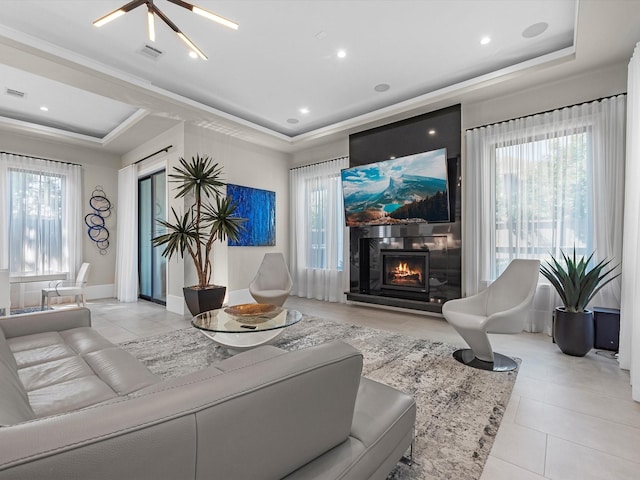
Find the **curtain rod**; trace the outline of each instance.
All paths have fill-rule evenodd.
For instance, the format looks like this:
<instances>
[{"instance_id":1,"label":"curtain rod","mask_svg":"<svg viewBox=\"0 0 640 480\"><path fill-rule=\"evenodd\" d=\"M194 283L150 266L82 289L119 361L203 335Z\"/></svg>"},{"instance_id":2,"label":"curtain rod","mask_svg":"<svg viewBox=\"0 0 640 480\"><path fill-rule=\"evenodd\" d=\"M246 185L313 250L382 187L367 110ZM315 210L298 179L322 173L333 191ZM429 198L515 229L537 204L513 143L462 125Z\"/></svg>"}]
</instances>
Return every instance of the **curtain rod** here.
<instances>
[{"instance_id":1,"label":"curtain rod","mask_svg":"<svg viewBox=\"0 0 640 480\"><path fill-rule=\"evenodd\" d=\"M163 148L139 160L133 163L134 165L139 163L152 157L162 152L168 152L171 147L172 149L173 145L169 145L169 146Z\"/></svg>"},{"instance_id":2,"label":"curtain rod","mask_svg":"<svg viewBox=\"0 0 640 480\"><path fill-rule=\"evenodd\" d=\"M34 159L47 161L64 164L83 167L82 166L82 165L77 163L69 162L58 160L51 159L40 157L36 157L19 153L3 151L0 151L0 154L4 154L20 156L28 157Z\"/></svg>"},{"instance_id":3,"label":"curtain rod","mask_svg":"<svg viewBox=\"0 0 640 480\"><path fill-rule=\"evenodd\" d=\"M541 115L555 111L573 107L589 103L600 102L600 101L617 97L621 95L627 95L627 92L623 92L617 94L605 97L601 97L594 100L590 100L551 109L535 113L525 115L505 120L500 121L478 126L468 128L464 131L466 131L497 125L503 123L521 119L532 116Z\"/></svg>"},{"instance_id":4,"label":"curtain rod","mask_svg":"<svg viewBox=\"0 0 640 480\"><path fill-rule=\"evenodd\" d=\"M314 163L291 168L289 169L290 171L299 169L309 167L326 163L336 160L338 160L350 157L347 155L343 155L345 156L338 157L331 159Z\"/></svg>"}]
</instances>

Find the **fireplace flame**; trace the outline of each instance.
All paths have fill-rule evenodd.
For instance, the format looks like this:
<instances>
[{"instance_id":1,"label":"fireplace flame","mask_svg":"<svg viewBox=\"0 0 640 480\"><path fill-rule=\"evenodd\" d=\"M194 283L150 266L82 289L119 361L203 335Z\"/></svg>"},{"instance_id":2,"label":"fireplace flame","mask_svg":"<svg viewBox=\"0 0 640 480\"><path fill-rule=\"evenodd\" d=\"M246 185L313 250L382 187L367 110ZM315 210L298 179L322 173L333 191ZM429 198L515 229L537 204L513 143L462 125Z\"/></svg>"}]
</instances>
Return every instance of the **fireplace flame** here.
<instances>
[{"instance_id":1,"label":"fireplace flame","mask_svg":"<svg viewBox=\"0 0 640 480\"><path fill-rule=\"evenodd\" d=\"M413 282L418 283L422 282L422 272L419 270L415 270L410 268L409 264L404 262L399 262L393 270L391 270L392 281L396 282L403 283L403 281L409 281Z\"/></svg>"}]
</instances>

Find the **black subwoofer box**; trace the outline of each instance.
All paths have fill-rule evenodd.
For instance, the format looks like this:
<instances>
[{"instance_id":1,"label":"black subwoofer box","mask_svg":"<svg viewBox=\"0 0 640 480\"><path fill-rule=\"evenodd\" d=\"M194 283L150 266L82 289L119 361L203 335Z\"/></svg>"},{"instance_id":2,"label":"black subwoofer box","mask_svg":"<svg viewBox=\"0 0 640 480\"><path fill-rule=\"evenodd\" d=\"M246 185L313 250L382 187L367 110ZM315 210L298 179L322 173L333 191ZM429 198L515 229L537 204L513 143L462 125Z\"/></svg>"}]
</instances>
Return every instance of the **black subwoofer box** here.
<instances>
[{"instance_id":1,"label":"black subwoofer box","mask_svg":"<svg viewBox=\"0 0 640 480\"><path fill-rule=\"evenodd\" d=\"M595 335L594 348L613 351L619 351L620 319L620 309L593 307L594 319Z\"/></svg>"}]
</instances>

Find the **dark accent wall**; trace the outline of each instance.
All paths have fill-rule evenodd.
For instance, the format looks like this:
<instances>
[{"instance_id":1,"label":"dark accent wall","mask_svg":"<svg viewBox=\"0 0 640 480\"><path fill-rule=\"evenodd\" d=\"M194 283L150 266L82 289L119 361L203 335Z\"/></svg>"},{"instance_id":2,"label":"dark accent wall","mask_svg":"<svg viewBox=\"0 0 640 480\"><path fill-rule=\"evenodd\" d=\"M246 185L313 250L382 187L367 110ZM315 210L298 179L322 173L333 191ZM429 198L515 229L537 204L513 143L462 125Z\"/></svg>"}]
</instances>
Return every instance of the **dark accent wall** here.
<instances>
[{"instance_id":1,"label":"dark accent wall","mask_svg":"<svg viewBox=\"0 0 640 480\"><path fill-rule=\"evenodd\" d=\"M392 157L400 157L447 147L448 182L451 222L446 222L382 226L350 227L350 288L346 298L353 301L406 308L440 313L444 301L461 297L461 197L460 193L461 175L461 107L459 104L447 108L351 135L349 139L349 150L350 166L357 166L386 160ZM419 294L407 294L382 291L380 287L381 268L379 261L381 249L430 249L430 292Z\"/></svg>"}]
</instances>

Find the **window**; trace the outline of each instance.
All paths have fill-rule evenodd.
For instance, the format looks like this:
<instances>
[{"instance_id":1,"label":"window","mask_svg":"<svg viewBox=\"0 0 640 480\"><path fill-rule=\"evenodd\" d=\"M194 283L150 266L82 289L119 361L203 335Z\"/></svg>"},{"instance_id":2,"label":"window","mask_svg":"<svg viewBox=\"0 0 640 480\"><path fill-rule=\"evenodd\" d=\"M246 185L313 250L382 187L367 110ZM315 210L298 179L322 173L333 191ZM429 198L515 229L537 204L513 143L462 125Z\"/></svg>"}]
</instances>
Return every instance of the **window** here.
<instances>
[{"instance_id":1,"label":"window","mask_svg":"<svg viewBox=\"0 0 640 480\"><path fill-rule=\"evenodd\" d=\"M341 272L343 268L343 236L344 228L341 228L344 223L340 173L328 176L320 186L315 179L307 180L307 229L309 237L309 246L308 267L315 269L323 269L334 268ZM334 242L336 248L332 249L332 259L327 255L327 242ZM339 221L337 228L329 227L335 238L329 238L327 231L327 226Z\"/></svg>"},{"instance_id":2,"label":"window","mask_svg":"<svg viewBox=\"0 0 640 480\"><path fill-rule=\"evenodd\" d=\"M11 272L38 273L63 271L63 246L62 242L63 224L63 202L66 185L65 179L62 175L10 168L9 173L9 267Z\"/></svg>"},{"instance_id":3,"label":"window","mask_svg":"<svg viewBox=\"0 0 640 480\"><path fill-rule=\"evenodd\" d=\"M289 265L293 280L293 293L304 297L335 302L344 300L344 238L345 226L341 179L341 169L348 167L348 158L344 157L318 164L297 168L290 170L291 236L291 253Z\"/></svg>"},{"instance_id":4,"label":"window","mask_svg":"<svg viewBox=\"0 0 640 480\"><path fill-rule=\"evenodd\" d=\"M82 237L83 231L82 208L80 200L81 186L81 166L9 154L0 153L0 210L3 214L0 218L0 264L7 265L12 273L40 275L49 273L68 272L71 279L75 278L75 273L82 260Z\"/></svg>"},{"instance_id":5,"label":"window","mask_svg":"<svg viewBox=\"0 0 640 480\"><path fill-rule=\"evenodd\" d=\"M548 258L550 254L557 255L562 251L569 252L575 246L578 254L590 253L593 249L591 160L588 147L591 141L589 130L581 129L572 133L528 141L518 142L495 148L495 277L501 274L512 258Z\"/></svg>"},{"instance_id":6,"label":"window","mask_svg":"<svg viewBox=\"0 0 640 480\"><path fill-rule=\"evenodd\" d=\"M594 261L612 259L614 264L621 261L623 221L626 95L609 98L467 130L462 186L463 192L462 238L463 256L463 291L467 296L479 292L499 276L509 261L515 258L537 258L544 261L548 254L570 253L575 245L578 255L595 252ZM551 309L560 302L544 279L538 288L535 313L529 316L526 331L551 331ZM617 279L599 292L594 304L614 307L618 302L621 283Z\"/></svg>"}]
</instances>

